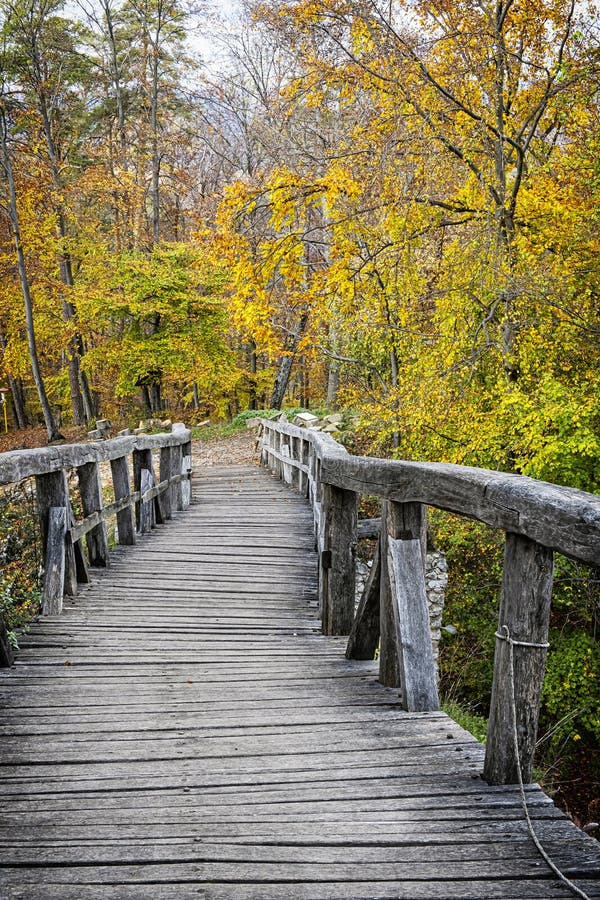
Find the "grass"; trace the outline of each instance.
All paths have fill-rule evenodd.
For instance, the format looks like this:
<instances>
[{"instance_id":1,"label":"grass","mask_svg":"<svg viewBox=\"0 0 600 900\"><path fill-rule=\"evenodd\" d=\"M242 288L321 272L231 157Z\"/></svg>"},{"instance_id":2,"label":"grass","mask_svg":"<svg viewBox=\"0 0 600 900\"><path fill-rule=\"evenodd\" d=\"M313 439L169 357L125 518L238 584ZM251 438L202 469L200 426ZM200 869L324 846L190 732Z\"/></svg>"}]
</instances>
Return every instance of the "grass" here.
<instances>
[{"instance_id":1,"label":"grass","mask_svg":"<svg viewBox=\"0 0 600 900\"><path fill-rule=\"evenodd\" d=\"M449 700L441 704L441 708L445 713L462 727L474 736L480 743L485 744L487 733L488 720L483 716L473 713L469 708L462 706L454 700Z\"/></svg>"}]
</instances>

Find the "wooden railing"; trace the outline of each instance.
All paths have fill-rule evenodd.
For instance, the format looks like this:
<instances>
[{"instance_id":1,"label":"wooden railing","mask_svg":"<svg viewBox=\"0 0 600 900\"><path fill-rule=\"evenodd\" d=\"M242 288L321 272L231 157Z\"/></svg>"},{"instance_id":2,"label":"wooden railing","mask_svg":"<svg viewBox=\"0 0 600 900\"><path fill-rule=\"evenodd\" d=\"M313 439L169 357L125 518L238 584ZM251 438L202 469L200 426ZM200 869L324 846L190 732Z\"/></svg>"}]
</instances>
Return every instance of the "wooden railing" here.
<instances>
[{"instance_id":1,"label":"wooden railing","mask_svg":"<svg viewBox=\"0 0 600 900\"><path fill-rule=\"evenodd\" d=\"M129 546L135 543L137 533L145 532L171 518L173 510L183 510L189 505L191 494L191 433L182 425L174 425L172 433L128 436L92 443L64 445L38 449L14 451L0 455L0 486L21 482L27 478L35 478L36 496L44 553L44 576L42 614L61 614L64 596L76 594L78 584L89 582L88 566L105 568L109 563L109 543L106 524L109 517L115 516L118 543ZM68 471L76 471L83 519L76 523L70 501ZM115 502L104 505L100 467L103 462L110 465ZM7 637L6 624L0 620L0 666L12 664L12 653ZM154 470L152 450L160 450L158 482ZM130 456L132 458L133 488L131 482ZM85 537L87 557L81 544Z\"/></svg>"},{"instance_id":2,"label":"wooden railing","mask_svg":"<svg viewBox=\"0 0 600 900\"><path fill-rule=\"evenodd\" d=\"M547 647L553 574L553 550L600 567L600 496L523 477L457 465L398 461L352 456L329 435L263 419L262 462L309 499L314 513L316 543L319 554L319 595L324 633L349 635L346 656L351 659L373 659L379 645L381 682L400 688L406 710L429 711L439 708L425 588L426 505L478 520L506 532L505 551L484 774L489 783L517 784L520 770L525 783L531 779ZM357 503L360 493L382 497L382 515L379 542L369 578L355 616L355 552L357 537Z\"/></svg>"}]
</instances>

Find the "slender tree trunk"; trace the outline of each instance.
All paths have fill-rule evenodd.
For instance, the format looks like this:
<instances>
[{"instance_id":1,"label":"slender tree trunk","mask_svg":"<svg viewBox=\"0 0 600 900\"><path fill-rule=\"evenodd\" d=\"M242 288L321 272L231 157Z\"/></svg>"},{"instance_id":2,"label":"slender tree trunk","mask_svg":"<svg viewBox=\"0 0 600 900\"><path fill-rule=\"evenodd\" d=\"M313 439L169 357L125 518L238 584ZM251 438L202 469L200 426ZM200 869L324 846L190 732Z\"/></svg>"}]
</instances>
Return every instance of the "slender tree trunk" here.
<instances>
[{"instance_id":1,"label":"slender tree trunk","mask_svg":"<svg viewBox=\"0 0 600 900\"><path fill-rule=\"evenodd\" d=\"M24 395L22 383L20 378L15 378L8 373L8 381L13 403L13 408L16 427L21 430L27 428L27 416L26 416ZM4 333L0 332L0 347L4 353L6 349L6 338Z\"/></svg>"},{"instance_id":2,"label":"slender tree trunk","mask_svg":"<svg viewBox=\"0 0 600 900\"><path fill-rule=\"evenodd\" d=\"M341 365L339 360L334 358L329 358L328 374L327 397L327 406L332 409L337 409L337 397L339 388ZM330 330L330 342L332 353L339 354L338 337L336 329L332 327Z\"/></svg>"},{"instance_id":3,"label":"slender tree trunk","mask_svg":"<svg viewBox=\"0 0 600 900\"><path fill-rule=\"evenodd\" d=\"M32 372L37 391L48 436L48 442L62 439L55 420L48 400L39 362L35 333L32 300L22 244L13 172L8 147L6 119L3 110L0 115L0 136L3 165L9 189L9 210L11 227L17 259L19 275L25 307L27 339Z\"/></svg>"},{"instance_id":4,"label":"slender tree trunk","mask_svg":"<svg viewBox=\"0 0 600 900\"><path fill-rule=\"evenodd\" d=\"M34 69L36 73L39 110L41 114L54 187L58 198L60 197L63 188L57 149L52 130L43 75L43 63L37 40L34 35L32 43ZM83 344L80 335L76 332L69 341L67 359L73 420L74 424L80 425L90 420L86 417L86 409L82 395L82 388L80 376L80 352ZM56 209L58 234L61 241L61 247L59 253L59 266L61 281L68 288L73 288L74 282L70 255L65 247L68 231L62 202L60 198ZM63 301L63 319L67 324L76 317L75 307L66 297ZM87 407L92 406L88 388Z\"/></svg>"},{"instance_id":5,"label":"slender tree trunk","mask_svg":"<svg viewBox=\"0 0 600 900\"><path fill-rule=\"evenodd\" d=\"M308 312L303 312L297 324L295 331L289 336L287 340L284 354L280 357L277 374L273 390L271 401L271 407L274 409L281 409L292 369L298 346L308 323Z\"/></svg>"},{"instance_id":6,"label":"slender tree trunk","mask_svg":"<svg viewBox=\"0 0 600 900\"><path fill-rule=\"evenodd\" d=\"M153 46L154 51L152 63L151 106L150 117L152 152L152 181L151 190L153 217L153 245L158 245L160 238L160 168L161 162L159 150L158 120L159 82L159 67L158 48Z\"/></svg>"},{"instance_id":7,"label":"slender tree trunk","mask_svg":"<svg viewBox=\"0 0 600 900\"><path fill-rule=\"evenodd\" d=\"M248 344L249 356L250 384L249 409L253 410L257 410L256 382L257 364L256 343L252 338Z\"/></svg>"}]
</instances>

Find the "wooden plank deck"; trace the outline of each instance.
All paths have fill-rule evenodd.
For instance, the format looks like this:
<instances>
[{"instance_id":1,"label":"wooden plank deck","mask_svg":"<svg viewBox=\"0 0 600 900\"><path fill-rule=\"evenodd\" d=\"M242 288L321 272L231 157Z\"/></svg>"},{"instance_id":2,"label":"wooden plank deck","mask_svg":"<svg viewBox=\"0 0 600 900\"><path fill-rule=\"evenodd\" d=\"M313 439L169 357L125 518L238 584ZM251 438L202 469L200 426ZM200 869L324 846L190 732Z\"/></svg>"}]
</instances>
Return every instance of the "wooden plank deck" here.
<instances>
[{"instance_id":1,"label":"wooden plank deck","mask_svg":"<svg viewBox=\"0 0 600 900\"><path fill-rule=\"evenodd\" d=\"M254 467L205 469L196 480L193 508L135 545L116 551L111 567L70 602L61 618L48 618L32 627L13 670L0 673L1 722L0 897L4 900L206 900L451 898L560 898L573 896L543 862L527 833L516 790L488 787L480 778L483 748L443 714L408 714L399 709L397 691L379 686L372 663L347 663L342 639L321 636L316 609L316 565L308 506L272 477ZM600 856L597 845L568 822L538 789L528 789L532 818L549 852L590 897L600 898Z\"/></svg>"}]
</instances>

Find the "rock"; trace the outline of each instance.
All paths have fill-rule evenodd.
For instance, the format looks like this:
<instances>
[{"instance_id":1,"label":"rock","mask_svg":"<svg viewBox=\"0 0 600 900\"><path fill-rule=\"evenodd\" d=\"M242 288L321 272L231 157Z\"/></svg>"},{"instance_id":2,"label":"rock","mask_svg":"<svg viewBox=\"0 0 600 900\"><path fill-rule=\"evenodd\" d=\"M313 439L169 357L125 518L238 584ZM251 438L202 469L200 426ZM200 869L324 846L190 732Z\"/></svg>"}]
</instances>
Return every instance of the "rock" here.
<instances>
[{"instance_id":1,"label":"rock","mask_svg":"<svg viewBox=\"0 0 600 900\"><path fill-rule=\"evenodd\" d=\"M143 434L144 432L144 428L139 427L135 429L134 428L133 434L136 435Z\"/></svg>"},{"instance_id":2,"label":"rock","mask_svg":"<svg viewBox=\"0 0 600 900\"><path fill-rule=\"evenodd\" d=\"M197 423L198 424L194 427L203 427L208 426L212 423L210 423L210 419L206 419L201 422Z\"/></svg>"},{"instance_id":3,"label":"rock","mask_svg":"<svg viewBox=\"0 0 600 900\"><path fill-rule=\"evenodd\" d=\"M117 436L122 437L131 435L131 431L129 428L125 428L117 433Z\"/></svg>"},{"instance_id":4,"label":"rock","mask_svg":"<svg viewBox=\"0 0 600 900\"><path fill-rule=\"evenodd\" d=\"M275 421L282 423L288 423L289 421L287 415L284 413L280 413L282 414L278 416Z\"/></svg>"},{"instance_id":5,"label":"rock","mask_svg":"<svg viewBox=\"0 0 600 900\"><path fill-rule=\"evenodd\" d=\"M322 421L326 423L329 423L334 425L338 425L342 424L343 420L343 415L338 413L334 413L328 415L324 417Z\"/></svg>"},{"instance_id":6,"label":"rock","mask_svg":"<svg viewBox=\"0 0 600 900\"><path fill-rule=\"evenodd\" d=\"M310 427L315 424L319 422L319 418L313 414L308 412L296 414L292 423L300 427Z\"/></svg>"},{"instance_id":7,"label":"rock","mask_svg":"<svg viewBox=\"0 0 600 900\"><path fill-rule=\"evenodd\" d=\"M162 428L166 431L169 431L172 427L172 422L169 418L165 420L161 421L160 426Z\"/></svg>"},{"instance_id":8,"label":"rock","mask_svg":"<svg viewBox=\"0 0 600 900\"><path fill-rule=\"evenodd\" d=\"M325 433L333 434L339 432L339 428L337 424L333 423L330 423L322 426L321 430Z\"/></svg>"},{"instance_id":9,"label":"rock","mask_svg":"<svg viewBox=\"0 0 600 900\"><path fill-rule=\"evenodd\" d=\"M100 440L102 439L102 435L100 431L97 429L96 429L89 431L87 434L88 439L92 441Z\"/></svg>"},{"instance_id":10,"label":"rock","mask_svg":"<svg viewBox=\"0 0 600 900\"><path fill-rule=\"evenodd\" d=\"M261 425L261 419L257 417L253 417L246 420L246 428L249 430L257 428Z\"/></svg>"},{"instance_id":11,"label":"rock","mask_svg":"<svg viewBox=\"0 0 600 900\"><path fill-rule=\"evenodd\" d=\"M111 428L111 424L109 420L104 419L100 419L96 421L96 430L103 432L108 432Z\"/></svg>"}]
</instances>

